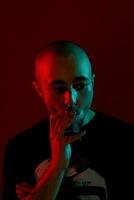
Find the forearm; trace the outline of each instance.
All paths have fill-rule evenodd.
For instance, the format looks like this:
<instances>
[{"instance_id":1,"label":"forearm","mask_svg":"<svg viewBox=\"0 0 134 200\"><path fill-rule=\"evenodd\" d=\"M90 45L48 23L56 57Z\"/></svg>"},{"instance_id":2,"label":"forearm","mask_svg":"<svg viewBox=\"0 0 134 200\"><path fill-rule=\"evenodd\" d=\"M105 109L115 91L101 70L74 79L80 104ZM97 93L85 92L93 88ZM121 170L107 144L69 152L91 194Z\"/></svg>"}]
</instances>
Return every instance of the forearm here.
<instances>
[{"instance_id":1,"label":"forearm","mask_svg":"<svg viewBox=\"0 0 134 200\"><path fill-rule=\"evenodd\" d=\"M52 164L51 163L44 175L38 182L34 189L31 192L24 200L55 200L60 188L65 171L64 169L60 169L59 167Z\"/></svg>"}]
</instances>

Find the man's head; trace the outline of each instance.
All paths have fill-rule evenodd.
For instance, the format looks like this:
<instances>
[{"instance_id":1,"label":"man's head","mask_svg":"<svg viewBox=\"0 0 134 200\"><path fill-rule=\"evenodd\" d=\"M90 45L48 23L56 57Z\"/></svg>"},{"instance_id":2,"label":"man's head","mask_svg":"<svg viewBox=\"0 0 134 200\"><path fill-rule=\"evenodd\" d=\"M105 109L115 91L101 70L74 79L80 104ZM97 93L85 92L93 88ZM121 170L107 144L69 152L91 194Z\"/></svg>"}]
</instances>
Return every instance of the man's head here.
<instances>
[{"instance_id":1,"label":"man's head","mask_svg":"<svg viewBox=\"0 0 134 200\"><path fill-rule=\"evenodd\" d=\"M43 99L45 103L50 114L54 114L59 112L65 110L67 104L70 104L72 108L77 112L78 116L77 118L78 122L82 121L85 116L89 110L92 102L93 96L93 90L94 78L91 67L91 62L88 57L86 53L80 46L75 43L68 41L56 41L48 44L38 55L36 59L35 68L35 76L36 80L32 82L38 93Z\"/></svg>"}]
</instances>

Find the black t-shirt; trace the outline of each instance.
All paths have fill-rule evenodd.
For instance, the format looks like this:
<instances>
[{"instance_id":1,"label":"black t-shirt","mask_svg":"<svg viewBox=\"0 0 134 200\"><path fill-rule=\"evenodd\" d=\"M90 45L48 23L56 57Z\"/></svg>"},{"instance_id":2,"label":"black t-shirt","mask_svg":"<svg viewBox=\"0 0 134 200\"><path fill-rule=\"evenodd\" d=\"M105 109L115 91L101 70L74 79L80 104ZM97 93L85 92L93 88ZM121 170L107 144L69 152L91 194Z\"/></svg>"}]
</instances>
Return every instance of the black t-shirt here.
<instances>
[{"instance_id":1,"label":"black t-shirt","mask_svg":"<svg viewBox=\"0 0 134 200\"><path fill-rule=\"evenodd\" d=\"M82 139L71 144L72 148L72 154L69 167L66 172L61 185L57 198L57 200L64 200L68 199L77 200L77 199L84 200L107 200L121 199L125 198L128 199L132 198L133 192L133 184L131 183L133 171L133 152L132 148L133 146L132 137L134 133L134 127L115 118L99 112L96 112L95 116L84 128L87 134L83 136ZM48 166L51 161L51 149L49 141L49 120L48 118L40 122L25 130L10 140L5 151L3 170L4 168L3 196L3 200L18 200L17 196L15 192L16 183L28 182L34 186Z\"/></svg>"}]
</instances>

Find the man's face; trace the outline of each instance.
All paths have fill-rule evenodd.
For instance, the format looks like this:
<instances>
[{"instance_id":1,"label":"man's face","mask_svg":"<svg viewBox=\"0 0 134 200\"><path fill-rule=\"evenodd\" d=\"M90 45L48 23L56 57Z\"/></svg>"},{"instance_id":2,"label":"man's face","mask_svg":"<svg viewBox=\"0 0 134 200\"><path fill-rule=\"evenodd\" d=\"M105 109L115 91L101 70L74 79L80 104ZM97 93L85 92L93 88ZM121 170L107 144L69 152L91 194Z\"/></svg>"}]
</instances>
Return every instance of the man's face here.
<instances>
[{"instance_id":1,"label":"man's face","mask_svg":"<svg viewBox=\"0 0 134 200\"><path fill-rule=\"evenodd\" d=\"M91 65L89 61L86 56L82 54L80 55L75 55L65 56L57 55L50 53L49 53L43 57L38 63L38 65L36 71L36 76L38 81L38 85L40 89L40 94L42 97L45 103L50 114L55 114L64 111L66 108L67 104L71 104L73 110L77 112L77 122L80 123L83 119L87 112L88 112L92 102L93 96L93 78L91 72Z\"/></svg>"}]
</instances>

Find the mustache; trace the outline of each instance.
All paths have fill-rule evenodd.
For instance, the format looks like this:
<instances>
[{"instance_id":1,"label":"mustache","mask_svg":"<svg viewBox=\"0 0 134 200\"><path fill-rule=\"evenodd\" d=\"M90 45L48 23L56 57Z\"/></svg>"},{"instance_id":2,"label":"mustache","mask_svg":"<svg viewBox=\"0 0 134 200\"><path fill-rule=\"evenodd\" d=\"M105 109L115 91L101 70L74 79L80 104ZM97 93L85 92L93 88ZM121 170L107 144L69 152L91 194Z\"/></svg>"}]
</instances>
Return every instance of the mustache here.
<instances>
[{"instance_id":1,"label":"mustache","mask_svg":"<svg viewBox=\"0 0 134 200\"><path fill-rule=\"evenodd\" d=\"M78 110L79 109L70 104L67 104L65 110L65 112L72 112L76 115L77 115L81 112Z\"/></svg>"}]
</instances>

